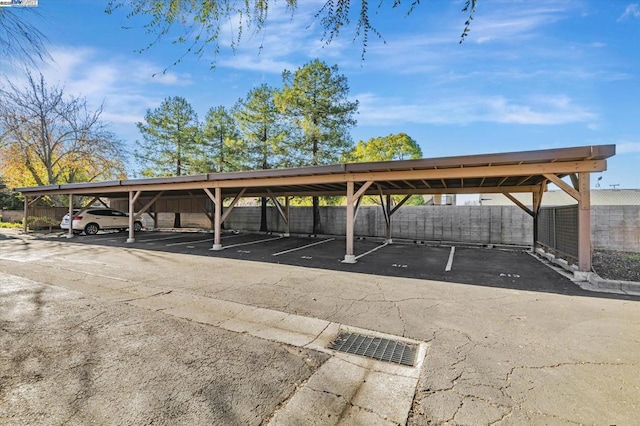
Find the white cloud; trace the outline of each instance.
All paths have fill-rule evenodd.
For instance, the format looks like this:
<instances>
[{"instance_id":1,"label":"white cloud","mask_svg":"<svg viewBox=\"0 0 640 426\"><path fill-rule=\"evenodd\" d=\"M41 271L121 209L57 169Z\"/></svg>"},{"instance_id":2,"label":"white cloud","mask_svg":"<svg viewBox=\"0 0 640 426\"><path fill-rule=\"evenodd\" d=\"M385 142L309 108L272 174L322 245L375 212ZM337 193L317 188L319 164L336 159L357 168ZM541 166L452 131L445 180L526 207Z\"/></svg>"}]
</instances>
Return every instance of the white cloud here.
<instances>
[{"instance_id":1,"label":"white cloud","mask_svg":"<svg viewBox=\"0 0 640 426\"><path fill-rule=\"evenodd\" d=\"M145 110L158 103L157 88L161 86L184 86L192 83L189 73L162 72L162 67L146 60L127 60L107 55L95 49L59 46L51 49L51 55L54 61L41 71L48 84L62 84L65 88L65 94L86 97L90 104L96 107L104 103L103 119L116 123L131 123L141 120Z\"/></svg>"},{"instance_id":2,"label":"white cloud","mask_svg":"<svg viewBox=\"0 0 640 426\"><path fill-rule=\"evenodd\" d=\"M541 28L562 19L569 8L573 7L571 3L537 1L533 3L518 3L514 4L502 3L488 14L479 16L482 12L478 12L472 26L473 35L466 40L481 44L493 41L514 41L529 38Z\"/></svg>"},{"instance_id":3,"label":"white cloud","mask_svg":"<svg viewBox=\"0 0 640 426\"><path fill-rule=\"evenodd\" d=\"M471 123L486 122L508 124L547 125L557 125L571 123L591 122L598 119L596 114L574 103L571 98L561 95L553 95L522 100L509 99L502 96L461 95L437 99L431 98L427 104L404 103L399 99L382 98L369 93L354 96L360 101L358 123L364 125L381 125L409 123L436 124L455 124L466 125Z\"/></svg>"},{"instance_id":4,"label":"white cloud","mask_svg":"<svg viewBox=\"0 0 640 426\"><path fill-rule=\"evenodd\" d=\"M640 6L637 4L633 3L628 5L622 15L618 18L618 22L625 20L628 18L640 18Z\"/></svg>"},{"instance_id":5,"label":"white cloud","mask_svg":"<svg viewBox=\"0 0 640 426\"><path fill-rule=\"evenodd\" d=\"M616 153L618 154L631 153L640 153L640 142L633 142L621 141L623 142L618 142L616 145Z\"/></svg>"}]
</instances>

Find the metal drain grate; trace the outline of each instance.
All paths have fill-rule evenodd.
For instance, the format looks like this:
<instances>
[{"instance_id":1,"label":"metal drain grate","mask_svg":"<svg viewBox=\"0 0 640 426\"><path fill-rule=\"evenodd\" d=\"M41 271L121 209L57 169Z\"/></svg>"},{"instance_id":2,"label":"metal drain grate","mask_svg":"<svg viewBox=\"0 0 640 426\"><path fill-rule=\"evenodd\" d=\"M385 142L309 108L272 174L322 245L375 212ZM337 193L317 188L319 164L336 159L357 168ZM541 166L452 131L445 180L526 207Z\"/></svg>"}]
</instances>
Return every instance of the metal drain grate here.
<instances>
[{"instance_id":1,"label":"metal drain grate","mask_svg":"<svg viewBox=\"0 0 640 426\"><path fill-rule=\"evenodd\" d=\"M409 366L413 366L415 362L416 350L416 346L402 342L388 339L373 337L352 333L341 332L338 336L328 347L331 349L393 363Z\"/></svg>"}]
</instances>

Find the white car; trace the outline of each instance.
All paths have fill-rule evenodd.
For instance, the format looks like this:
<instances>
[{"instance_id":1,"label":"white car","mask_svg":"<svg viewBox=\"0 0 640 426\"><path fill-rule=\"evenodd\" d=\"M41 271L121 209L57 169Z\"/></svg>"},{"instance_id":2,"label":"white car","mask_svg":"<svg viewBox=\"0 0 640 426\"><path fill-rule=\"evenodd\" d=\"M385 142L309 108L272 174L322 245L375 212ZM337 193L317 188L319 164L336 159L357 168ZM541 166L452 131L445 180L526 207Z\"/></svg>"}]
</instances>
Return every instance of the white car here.
<instances>
[{"instance_id":1,"label":"white car","mask_svg":"<svg viewBox=\"0 0 640 426\"><path fill-rule=\"evenodd\" d=\"M79 214L80 210L74 210L73 224L72 228L74 232L80 232L84 231L86 235L95 235L99 230L106 229L114 229L123 231L129 228L129 214L114 209L102 208L90 208ZM69 230L69 214L65 214L59 227L64 230ZM142 230L143 224L139 219L134 222L134 232Z\"/></svg>"}]
</instances>

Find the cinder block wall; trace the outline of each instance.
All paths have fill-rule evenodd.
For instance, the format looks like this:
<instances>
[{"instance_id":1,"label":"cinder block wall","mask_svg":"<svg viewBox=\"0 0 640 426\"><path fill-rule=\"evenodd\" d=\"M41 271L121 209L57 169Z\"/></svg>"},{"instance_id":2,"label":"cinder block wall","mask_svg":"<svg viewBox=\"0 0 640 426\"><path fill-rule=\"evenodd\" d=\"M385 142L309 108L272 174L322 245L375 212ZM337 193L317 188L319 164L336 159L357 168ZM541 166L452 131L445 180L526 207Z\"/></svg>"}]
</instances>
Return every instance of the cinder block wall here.
<instances>
[{"instance_id":1,"label":"cinder block wall","mask_svg":"<svg viewBox=\"0 0 640 426\"><path fill-rule=\"evenodd\" d=\"M533 238L533 223L531 217L515 206L403 206L395 213L392 220L392 237L423 241L454 241L490 244L507 244L530 245ZM595 249L604 249L640 252L640 206L592 206L591 213L592 242ZM355 235L385 237L385 224L382 209L378 206L361 206L355 224ZM260 224L260 207L235 207L225 223L225 228L252 231L258 231ZM346 207L321 207L321 220L326 234L344 235L346 226ZM290 229L291 233L308 234L312 233L312 213L310 207L291 207ZM211 223L205 213L181 213L182 226L211 229ZM275 207L269 207L267 216L269 231L284 232L284 224ZM174 213L159 213L158 226L162 228L173 227ZM23 210L10 211L4 210L1 219L6 222L22 220ZM57 218L62 215L50 208L51 212L37 211L39 215ZM124 199L121 204L112 203L113 207L126 211L128 206ZM146 214L143 219L145 226L152 227L152 219ZM185 206L196 212L200 206Z\"/></svg>"},{"instance_id":2,"label":"cinder block wall","mask_svg":"<svg viewBox=\"0 0 640 426\"><path fill-rule=\"evenodd\" d=\"M392 238L398 238L422 241L450 241L493 244L507 244L530 245L533 238L533 223L531 218L518 207L489 206L403 206L392 217ZM362 206L355 221L354 232L356 236L373 237L385 237L384 215L380 206ZM225 222L225 228L258 232L260 224L260 207L235 207ZM320 207L320 214L323 234L344 235L346 231L346 209L342 207ZM297 234L312 234L312 212L310 207L290 207L290 232ZM211 223L204 214L192 213L181 213L181 222L184 227L196 227L211 228ZM275 207L269 207L267 213L268 231L285 232L285 225ZM169 227L173 226L173 213L160 213L158 227Z\"/></svg>"},{"instance_id":3,"label":"cinder block wall","mask_svg":"<svg viewBox=\"0 0 640 426\"><path fill-rule=\"evenodd\" d=\"M640 252L640 206L592 206L591 221L592 240L594 248L599 249L606 249L627 251Z\"/></svg>"}]
</instances>

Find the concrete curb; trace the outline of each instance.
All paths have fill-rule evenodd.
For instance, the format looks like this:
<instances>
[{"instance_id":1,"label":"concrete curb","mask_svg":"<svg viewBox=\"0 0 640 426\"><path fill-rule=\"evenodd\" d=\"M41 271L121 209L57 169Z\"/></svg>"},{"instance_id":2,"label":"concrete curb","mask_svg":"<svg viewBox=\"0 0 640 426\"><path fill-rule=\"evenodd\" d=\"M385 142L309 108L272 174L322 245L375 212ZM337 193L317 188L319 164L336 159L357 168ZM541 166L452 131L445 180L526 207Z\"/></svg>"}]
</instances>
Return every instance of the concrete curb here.
<instances>
[{"instance_id":1,"label":"concrete curb","mask_svg":"<svg viewBox=\"0 0 640 426\"><path fill-rule=\"evenodd\" d=\"M536 248L534 254L538 259L549 262L550 266L557 267L569 273L568 277L584 290L616 294L622 294L636 296L640 296L640 282L604 279L594 272L584 272L578 271L575 265L569 265L567 261L563 259L557 258L552 254L546 252L542 249Z\"/></svg>"}]
</instances>

